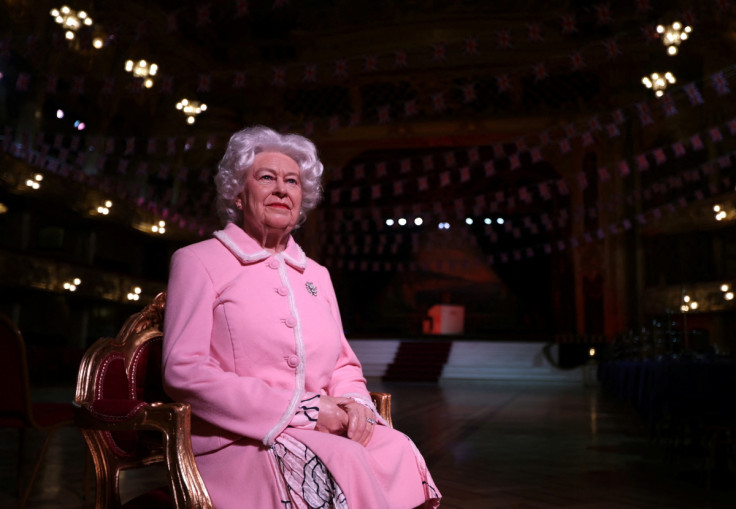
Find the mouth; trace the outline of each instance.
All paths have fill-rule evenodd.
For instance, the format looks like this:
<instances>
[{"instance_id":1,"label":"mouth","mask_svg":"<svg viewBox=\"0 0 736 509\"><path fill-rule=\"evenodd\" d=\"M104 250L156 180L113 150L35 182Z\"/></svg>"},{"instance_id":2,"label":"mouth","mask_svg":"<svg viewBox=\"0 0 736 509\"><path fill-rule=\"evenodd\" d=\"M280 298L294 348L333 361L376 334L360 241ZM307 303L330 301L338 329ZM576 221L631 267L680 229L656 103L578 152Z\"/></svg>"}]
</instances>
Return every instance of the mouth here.
<instances>
[{"instance_id":1,"label":"mouth","mask_svg":"<svg viewBox=\"0 0 736 509\"><path fill-rule=\"evenodd\" d=\"M270 204L269 207L276 208L285 209L283 210L288 210L290 209L287 205L280 203L272 203L274 204Z\"/></svg>"}]
</instances>

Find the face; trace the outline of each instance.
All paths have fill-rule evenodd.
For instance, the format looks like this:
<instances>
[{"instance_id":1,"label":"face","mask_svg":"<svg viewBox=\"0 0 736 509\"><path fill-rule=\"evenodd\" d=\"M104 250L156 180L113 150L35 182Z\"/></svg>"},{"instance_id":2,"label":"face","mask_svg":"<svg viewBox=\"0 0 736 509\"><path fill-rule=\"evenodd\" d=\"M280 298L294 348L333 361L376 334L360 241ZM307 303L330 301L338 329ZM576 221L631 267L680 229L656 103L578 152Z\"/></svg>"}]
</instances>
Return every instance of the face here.
<instances>
[{"instance_id":1,"label":"face","mask_svg":"<svg viewBox=\"0 0 736 509\"><path fill-rule=\"evenodd\" d=\"M257 234L265 231L280 230L287 232L291 231L297 223L302 201L302 190L299 165L290 156L277 152L262 152L255 155L253 165L246 178L244 190L239 197L241 201L243 211L244 229L250 233Z\"/></svg>"}]
</instances>

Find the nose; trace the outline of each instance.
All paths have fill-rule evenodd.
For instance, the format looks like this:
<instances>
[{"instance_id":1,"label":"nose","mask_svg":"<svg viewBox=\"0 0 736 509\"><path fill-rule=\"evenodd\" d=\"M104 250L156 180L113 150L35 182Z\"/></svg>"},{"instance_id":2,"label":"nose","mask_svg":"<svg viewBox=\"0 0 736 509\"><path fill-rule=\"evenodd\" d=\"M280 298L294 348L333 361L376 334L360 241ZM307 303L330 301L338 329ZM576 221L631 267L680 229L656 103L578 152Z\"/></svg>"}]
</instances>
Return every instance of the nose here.
<instances>
[{"instance_id":1,"label":"nose","mask_svg":"<svg viewBox=\"0 0 736 509\"><path fill-rule=\"evenodd\" d=\"M280 196L282 196L286 194L286 184L284 180L279 178L280 179L276 179L276 185L275 183L274 193Z\"/></svg>"}]
</instances>

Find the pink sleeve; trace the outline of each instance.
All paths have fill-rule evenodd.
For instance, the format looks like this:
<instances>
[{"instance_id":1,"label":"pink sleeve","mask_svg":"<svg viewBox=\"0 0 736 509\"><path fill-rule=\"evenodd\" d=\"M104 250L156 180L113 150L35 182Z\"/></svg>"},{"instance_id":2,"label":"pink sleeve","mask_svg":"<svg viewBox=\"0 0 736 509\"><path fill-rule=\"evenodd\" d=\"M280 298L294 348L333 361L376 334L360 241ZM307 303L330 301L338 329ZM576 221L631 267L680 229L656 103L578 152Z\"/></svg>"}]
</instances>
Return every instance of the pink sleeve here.
<instances>
[{"instance_id":1,"label":"pink sleeve","mask_svg":"<svg viewBox=\"0 0 736 509\"><path fill-rule=\"evenodd\" d=\"M311 430L315 428L317 421L320 408L320 394L307 392L304 395L297 411L293 418L289 424L289 427Z\"/></svg>"},{"instance_id":2,"label":"pink sleeve","mask_svg":"<svg viewBox=\"0 0 736 509\"><path fill-rule=\"evenodd\" d=\"M165 315L163 357L163 372L165 389L172 398L190 403L194 414L219 428L240 436L245 436L264 441L266 437L282 431L275 429L282 421L284 428L291 418L285 416L293 391L271 387L259 378L240 376L233 372L224 370L217 358L211 355L212 349L216 347L212 340L214 320L213 315L218 298L206 266L195 253L185 249L176 252L172 258ZM229 342L216 343L224 348L229 348Z\"/></svg>"}]
</instances>

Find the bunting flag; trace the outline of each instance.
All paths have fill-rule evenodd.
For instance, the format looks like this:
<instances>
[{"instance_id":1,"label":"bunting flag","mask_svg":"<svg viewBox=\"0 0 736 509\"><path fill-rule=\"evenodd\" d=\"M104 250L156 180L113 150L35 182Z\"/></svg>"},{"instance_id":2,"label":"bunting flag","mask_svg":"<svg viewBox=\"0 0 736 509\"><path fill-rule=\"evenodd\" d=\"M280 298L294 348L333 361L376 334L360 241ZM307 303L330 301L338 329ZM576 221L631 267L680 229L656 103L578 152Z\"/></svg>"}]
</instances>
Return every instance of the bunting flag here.
<instances>
[{"instance_id":1,"label":"bunting flag","mask_svg":"<svg viewBox=\"0 0 736 509\"><path fill-rule=\"evenodd\" d=\"M348 64L346 58L342 58L335 61L333 75L339 78L348 78Z\"/></svg>"},{"instance_id":2,"label":"bunting flag","mask_svg":"<svg viewBox=\"0 0 736 509\"><path fill-rule=\"evenodd\" d=\"M364 64L363 68L364 72L373 72L377 70L377 62L378 60L376 55L367 55L364 59Z\"/></svg>"},{"instance_id":3,"label":"bunting flag","mask_svg":"<svg viewBox=\"0 0 736 509\"><path fill-rule=\"evenodd\" d=\"M606 3L602 3L594 6L597 24L605 26L613 23L613 16L610 4Z\"/></svg>"},{"instance_id":4,"label":"bunting flag","mask_svg":"<svg viewBox=\"0 0 736 509\"><path fill-rule=\"evenodd\" d=\"M618 43L615 38L610 38L603 43L608 59L610 60L614 59L622 54L621 50Z\"/></svg>"},{"instance_id":5,"label":"bunting flag","mask_svg":"<svg viewBox=\"0 0 736 509\"><path fill-rule=\"evenodd\" d=\"M658 33L655 25L650 24L645 26L641 28L645 41L649 44L658 41L661 35Z\"/></svg>"},{"instance_id":6,"label":"bunting flag","mask_svg":"<svg viewBox=\"0 0 736 509\"><path fill-rule=\"evenodd\" d=\"M561 30L564 35L571 35L578 32L576 24L575 13L566 13L561 16Z\"/></svg>"},{"instance_id":7,"label":"bunting flag","mask_svg":"<svg viewBox=\"0 0 736 509\"><path fill-rule=\"evenodd\" d=\"M694 105L699 105L704 103L702 96L696 85L693 83L685 85L684 89L689 100L691 105L696 106Z\"/></svg>"},{"instance_id":8,"label":"bunting flag","mask_svg":"<svg viewBox=\"0 0 736 509\"><path fill-rule=\"evenodd\" d=\"M540 62L532 66L532 71L536 81L542 81L548 77L548 73L544 62Z\"/></svg>"},{"instance_id":9,"label":"bunting flag","mask_svg":"<svg viewBox=\"0 0 736 509\"><path fill-rule=\"evenodd\" d=\"M665 93L660 99L662 106L666 116L670 117L677 114L678 112L673 99L669 93Z\"/></svg>"},{"instance_id":10,"label":"bunting flag","mask_svg":"<svg viewBox=\"0 0 736 509\"><path fill-rule=\"evenodd\" d=\"M511 32L509 29L503 29L498 31L497 32L497 45L499 49L511 49L513 45L512 43Z\"/></svg>"},{"instance_id":11,"label":"bunting flag","mask_svg":"<svg viewBox=\"0 0 736 509\"><path fill-rule=\"evenodd\" d=\"M579 71L585 67L585 62L581 52L578 50L573 50L569 55L571 67L573 71Z\"/></svg>"},{"instance_id":12,"label":"bunting flag","mask_svg":"<svg viewBox=\"0 0 736 509\"><path fill-rule=\"evenodd\" d=\"M511 83L508 74L504 74L497 77L496 80L498 91L501 92L509 91L511 88Z\"/></svg>"},{"instance_id":13,"label":"bunting flag","mask_svg":"<svg viewBox=\"0 0 736 509\"><path fill-rule=\"evenodd\" d=\"M237 71L234 76L233 82L231 87L235 89L240 89L245 88L246 82L246 71Z\"/></svg>"},{"instance_id":14,"label":"bunting flag","mask_svg":"<svg viewBox=\"0 0 736 509\"><path fill-rule=\"evenodd\" d=\"M446 47L444 42L439 42L432 45L432 60L436 62L444 62L447 57Z\"/></svg>"},{"instance_id":15,"label":"bunting flag","mask_svg":"<svg viewBox=\"0 0 736 509\"><path fill-rule=\"evenodd\" d=\"M464 38L464 50L466 54L472 56L476 56L480 54L479 48L478 39L476 35L472 35Z\"/></svg>"},{"instance_id":16,"label":"bunting flag","mask_svg":"<svg viewBox=\"0 0 736 509\"><path fill-rule=\"evenodd\" d=\"M712 84L718 95L724 95L730 93L730 88L728 82L724 76L723 72L716 72L711 76L711 80Z\"/></svg>"},{"instance_id":17,"label":"bunting flag","mask_svg":"<svg viewBox=\"0 0 736 509\"><path fill-rule=\"evenodd\" d=\"M317 64L308 64L304 66L304 70L302 80L302 82L309 83L315 83L317 80Z\"/></svg>"},{"instance_id":18,"label":"bunting flag","mask_svg":"<svg viewBox=\"0 0 736 509\"><path fill-rule=\"evenodd\" d=\"M52 74L47 77L46 84L46 92L52 94L56 92L58 85L58 77Z\"/></svg>"},{"instance_id":19,"label":"bunting flag","mask_svg":"<svg viewBox=\"0 0 736 509\"><path fill-rule=\"evenodd\" d=\"M541 28L541 24L538 22L527 23L527 29L528 41L536 43L543 42L544 38L542 37Z\"/></svg>"},{"instance_id":20,"label":"bunting flag","mask_svg":"<svg viewBox=\"0 0 736 509\"><path fill-rule=\"evenodd\" d=\"M212 75L208 73L199 74L198 81L197 92L209 92L211 89Z\"/></svg>"},{"instance_id":21,"label":"bunting flag","mask_svg":"<svg viewBox=\"0 0 736 509\"><path fill-rule=\"evenodd\" d=\"M408 63L408 55L406 50L397 50L394 54L394 68L403 68L407 67Z\"/></svg>"},{"instance_id":22,"label":"bunting flag","mask_svg":"<svg viewBox=\"0 0 736 509\"><path fill-rule=\"evenodd\" d=\"M650 112L649 107L646 103L640 102L635 105L638 112L639 118L642 125L645 126L649 125L653 123L653 119Z\"/></svg>"}]
</instances>

